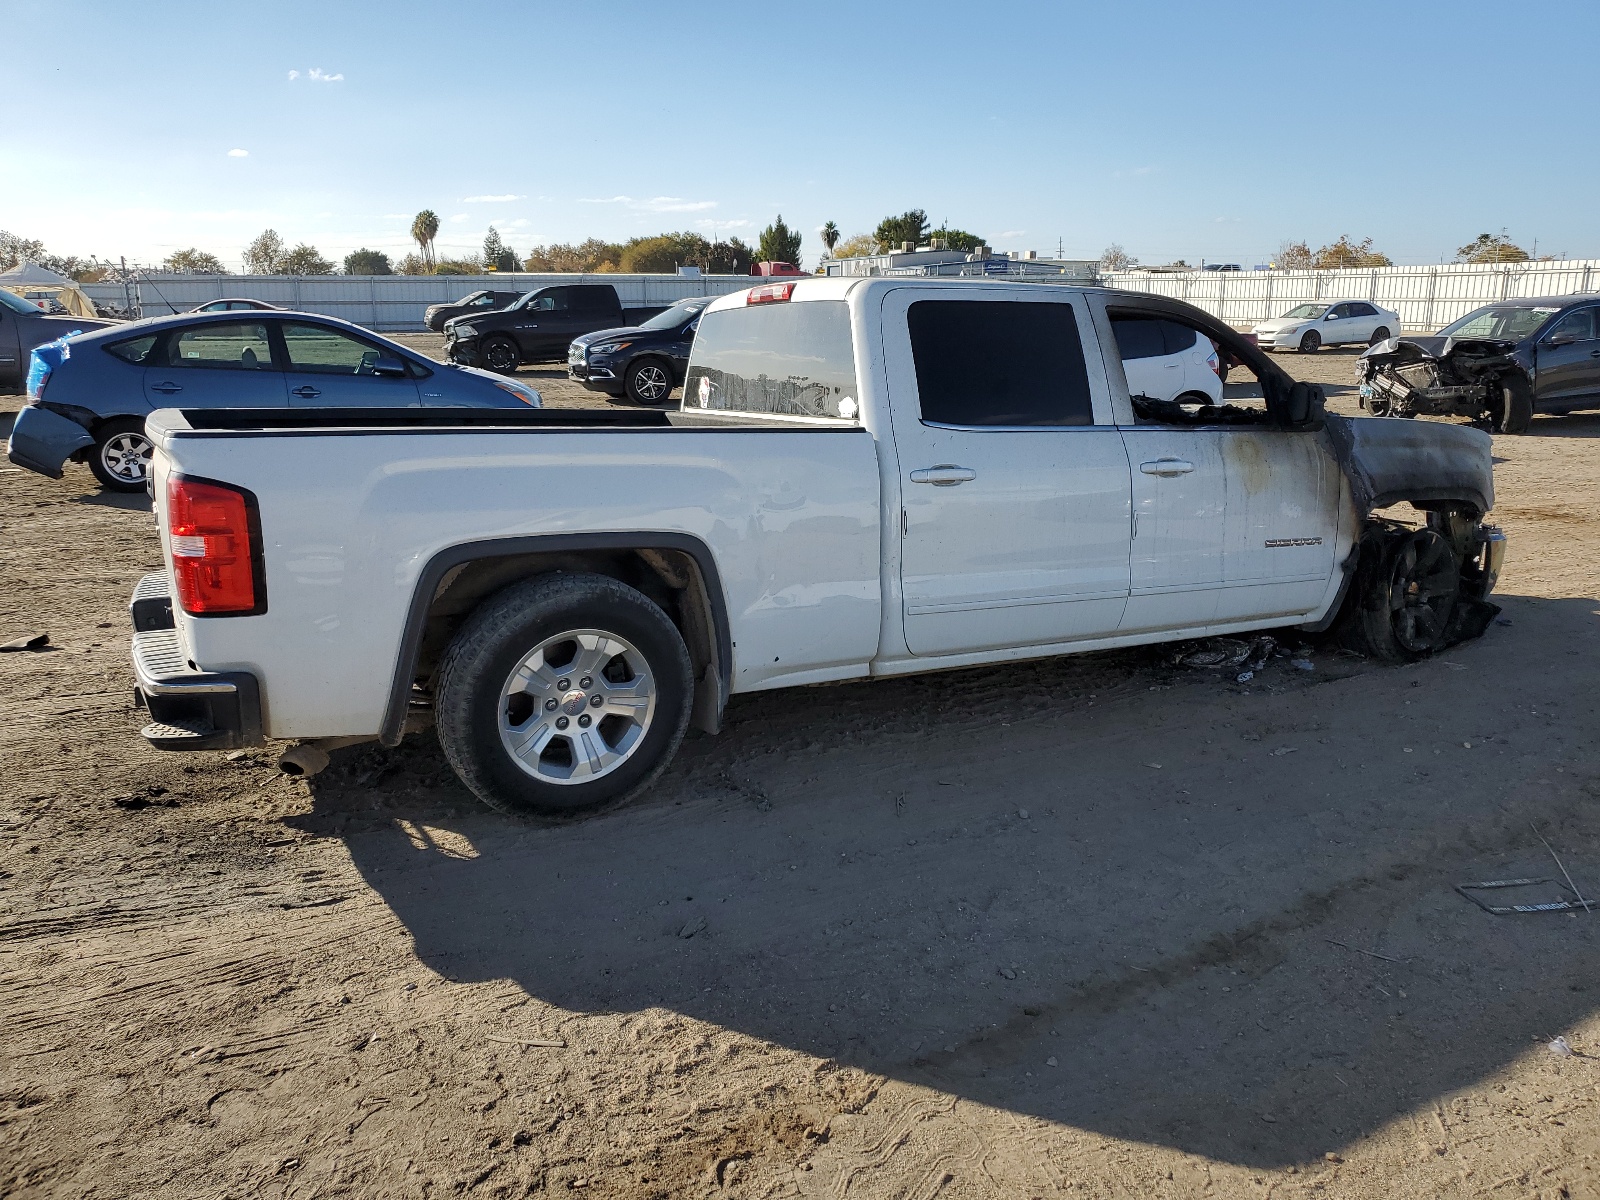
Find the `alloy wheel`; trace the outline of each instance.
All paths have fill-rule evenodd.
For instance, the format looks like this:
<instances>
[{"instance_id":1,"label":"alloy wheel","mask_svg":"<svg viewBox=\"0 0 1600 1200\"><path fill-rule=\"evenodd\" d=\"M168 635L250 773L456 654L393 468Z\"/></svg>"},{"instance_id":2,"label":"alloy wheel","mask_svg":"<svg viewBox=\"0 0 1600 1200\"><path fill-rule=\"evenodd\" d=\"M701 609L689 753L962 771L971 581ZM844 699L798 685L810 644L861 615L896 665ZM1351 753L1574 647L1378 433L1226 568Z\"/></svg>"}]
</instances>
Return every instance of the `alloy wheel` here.
<instances>
[{"instance_id":1,"label":"alloy wheel","mask_svg":"<svg viewBox=\"0 0 1600 1200\"><path fill-rule=\"evenodd\" d=\"M498 727L503 747L520 769L542 782L554 784L584 784L610 774L628 760L641 743L654 718L658 695L656 682L642 653L624 638L601 630L583 629L560 633L544 640L513 669L502 688Z\"/></svg>"},{"instance_id":2,"label":"alloy wheel","mask_svg":"<svg viewBox=\"0 0 1600 1200\"><path fill-rule=\"evenodd\" d=\"M107 473L119 481L130 484L142 484L146 481L153 450L153 444L140 433L124 432L109 438L100 449L101 462Z\"/></svg>"}]
</instances>

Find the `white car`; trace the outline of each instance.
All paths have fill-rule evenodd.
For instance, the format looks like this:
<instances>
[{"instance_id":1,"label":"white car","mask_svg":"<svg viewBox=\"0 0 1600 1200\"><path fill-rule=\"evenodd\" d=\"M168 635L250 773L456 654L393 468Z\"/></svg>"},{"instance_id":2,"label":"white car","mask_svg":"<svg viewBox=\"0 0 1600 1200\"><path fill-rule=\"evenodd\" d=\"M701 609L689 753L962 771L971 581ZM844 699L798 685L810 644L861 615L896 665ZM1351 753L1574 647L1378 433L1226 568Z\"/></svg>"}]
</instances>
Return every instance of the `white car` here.
<instances>
[{"instance_id":1,"label":"white car","mask_svg":"<svg viewBox=\"0 0 1600 1200\"><path fill-rule=\"evenodd\" d=\"M1113 325L1130 395L1168 401L1181 399L1195 403L1220 404L1223 395L1219 360L1215 344L1195 330L1171 320L1155 317L1113 318Z\"/></svg>"},{"instance_id":2,"label":"white car","mask_svg":"<svg viewBox=\"0 0 1600 1200\"><path fill-rule=\"evenodd\" d=\"M1263 322L1254 328L1258 346L1265 350L1291 349L1312 354L1324 346L1348 344L1372 345L1400 334L1403 328L1398 313L1369 302L1348 300L1300 304L1279 318Z\"/></svg>"}]
</instances>

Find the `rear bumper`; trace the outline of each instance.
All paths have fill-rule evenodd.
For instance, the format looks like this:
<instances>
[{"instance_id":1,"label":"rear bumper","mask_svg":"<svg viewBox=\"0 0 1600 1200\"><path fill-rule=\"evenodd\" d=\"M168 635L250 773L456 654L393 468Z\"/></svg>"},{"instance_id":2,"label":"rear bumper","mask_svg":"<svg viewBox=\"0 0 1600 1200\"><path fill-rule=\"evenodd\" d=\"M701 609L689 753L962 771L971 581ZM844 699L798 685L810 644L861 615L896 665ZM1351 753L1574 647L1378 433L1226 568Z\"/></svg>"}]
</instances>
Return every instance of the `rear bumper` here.
<instances>
[{"instance_id":1,"label":"rear bumper","mask_svg":"<svg viewBox=\"0 0 1600 1200\"><path fill-rule=\"evenodd\" d=\"M129 609L134 628L132 647L136 705L147 709L153 721L140 732L154 748L166 750L216 750L234 749L264 744L259 683L249 672L205 672L194 669L185 659L173 620L168 582L164 572L145 576L136 587Z\"/></svg>"},{"instance_id":2,"label":"rear bumper","mask_svg":"<svg viewBox=\"0 0 1600 1200\"><path fill-rule=\"evenodd\" d=\"M64 416L34 404L28 404L18 412L7 445L7 457L12 463L52 478L62 478L64 464L72 455L95 444L93 436L81 425Z\"/></svg>"}]
</instances>

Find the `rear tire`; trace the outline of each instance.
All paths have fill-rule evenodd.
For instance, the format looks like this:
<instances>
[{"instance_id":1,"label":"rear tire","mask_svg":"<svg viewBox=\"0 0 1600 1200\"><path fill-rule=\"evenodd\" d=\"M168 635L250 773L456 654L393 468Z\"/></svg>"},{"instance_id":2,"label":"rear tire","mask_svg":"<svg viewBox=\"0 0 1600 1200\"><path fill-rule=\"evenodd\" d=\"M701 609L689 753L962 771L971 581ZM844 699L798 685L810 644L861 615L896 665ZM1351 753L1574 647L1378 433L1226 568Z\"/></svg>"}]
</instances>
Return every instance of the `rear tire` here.
<instances>
[{"instance_id":1,"label":"rear tire","mask_svg":"<svg viewBox=\"0 0 1600 1200\"><path fill-rule=\"evenodd\" d=\"M1501 378L1497 407L1490 413L1495 433L1517 435L1526 433L1531 426L1533 414L1533 397L1527 381L1519 375L1508 375Z\"/></svg>"},{"instance_id":2,"label":"rear tire","mask_svg":"<svg viewBox=\"0 0 1600 1200\"><path fill-rule=\"evenodd\" d=\"M482 351L484 365L490 370L503 374L513 374L519 365L520 356L516 344L512 339L504 337L493 337L485 342Z\"/></svg>"},{"instance_id":3,"label":"rear tire","mask_svg":"<svg viewBox=\"0 0 1600 1200\"><path fill-rule=\"evenodd\" d=\"M1369 533L1363 540L1357 578L1339 633L1346 646L1377 660L1400 663L1427 657L1444 645L1460 594L1460 567L1449 541L1431 528L1395 535L1382 530Z\"/></svg>"},{"instance_id":4,"label":"rear tire","mask_svg":"<svg viewBox=\"0 0 1600 1200\"><path fill-rule=\"evenodd\" d=\"M631 795L650 784L664 769L684 735L691 710L692 668L682 637L666 613L642 593L608 576L558 573L515 583L485 601L458 630L441 663L435 704L438 738L453 769L470 790L493 809L512 814L571 814Z\"/></svg>"},{"instance_id":5,"label":"rear tire","mask_svg":"<svg viewBox=\"0 0 1600 1200\"><path fill-rule=\"evenodd\" d=\"M107 490L126 493L145 492L153 446L145 434L143 418L121 418L104 423L99 430L89 456L89 465L98 482Z\"/></svg>"},{"instance_id":6,"label":"rear tire","mask_svg":"<svg viewBox=\"0 0 1600 1200\"><path fill-rule=\"evenodd\" d=\"M1374 331L1369 340L1369 345L1376 345L1388 339L1392 336L1387 327L1380 327Z\"/></svg>"},{"instance_id":7,"label":"rear tire","mask_svg":"<svg viewBox=\"0 0 1600 1200\"><path fill-rule=\"evenodd\" d=\"M624 377L626 392L629 399L637 404L653 406L663 404L670 395L673 385L671 366L660 360L653 358L642 358L628 365Z\"/></svg>"},{"instance_id":8,"label":"rear tire","mask_svg":"<svg viewBox=\"0 0 1600 1200\"><path fill-rule=\"evenodd\" d=\"M1302 336L1298 348L1301 353L1313 354L1319 351L1323 342L1317 330L1309 330Z\"/></svg>"}]
</instances>

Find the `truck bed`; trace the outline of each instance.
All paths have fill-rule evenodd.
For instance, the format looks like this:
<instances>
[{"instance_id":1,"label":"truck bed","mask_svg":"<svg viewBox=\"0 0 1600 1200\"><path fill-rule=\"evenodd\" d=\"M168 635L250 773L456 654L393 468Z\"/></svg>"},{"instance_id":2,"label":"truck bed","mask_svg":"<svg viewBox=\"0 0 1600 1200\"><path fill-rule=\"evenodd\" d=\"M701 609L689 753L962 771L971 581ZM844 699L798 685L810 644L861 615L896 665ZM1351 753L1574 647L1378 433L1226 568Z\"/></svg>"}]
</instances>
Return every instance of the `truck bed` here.
<instances>
[{"instance_id":1,"label":"truck bed","mask_svg":"<svg viewBox=\"0 0 1600 1200\"><path fill-rule=\"evenodd\" d=\"M881 500L876 444L867 430L838 421L781 420L640 410L272 410L183 412L169 409L152 414L146 426L157 447L153 485L158 511L165 511L167 475L177 473L247 489L259 512L266 586L266 612L234 618L176 618L183 659L223 672L247 672L259 679L265 732L275 738L375 734L389 709L393 673L416 593L437 577L436 566L469 547L482 558L641 539L642 544L696 545L715 574L736 639L728 684L737 692L862 672L879 640Z\"/></svg>"}]
</instances>

